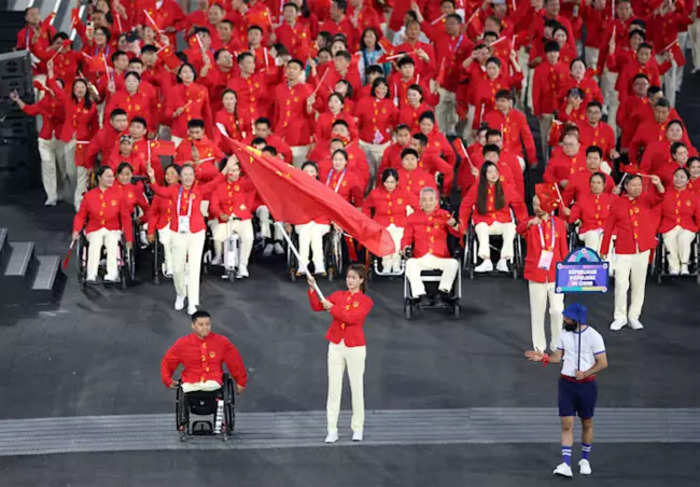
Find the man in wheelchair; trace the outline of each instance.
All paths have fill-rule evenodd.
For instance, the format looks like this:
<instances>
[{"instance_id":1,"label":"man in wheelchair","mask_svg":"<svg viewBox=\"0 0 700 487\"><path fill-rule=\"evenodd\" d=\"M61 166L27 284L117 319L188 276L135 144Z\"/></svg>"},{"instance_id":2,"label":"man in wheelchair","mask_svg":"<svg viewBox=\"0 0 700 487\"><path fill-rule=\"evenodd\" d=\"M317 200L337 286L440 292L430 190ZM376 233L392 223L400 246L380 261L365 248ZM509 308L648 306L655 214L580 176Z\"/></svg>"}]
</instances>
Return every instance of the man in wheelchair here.
<instances>
[{"instance_id":1,"label":"man in wheelchair","mask_svg":"<svg viewBox=\"0 0 700 487\"><path fill-rule=\"evenodd\" d=\"M450 293L459 268L459 262L451 257L447 245L447 237L449 233L459 238L461 233L459 222L446 211L438 207L438 196L436 190L431 187L425 187L420 190L419 210L411 214L407 219L405 230L401 242L404 256L408 258L405 268L405 275L410 285L411 297L419 303L427 293L421 275L422 270L441 270L441 277L438 286L439 297L444 302L452 302Z\"/></svg>"},{"instance_id":2,"label":"man in wheelchair","mask_svg":"<svg viewBox=\"0 0 700 487\"><path fill-rule=\"evenodd\" d=\"M228 375L223 373L223 364L225 363L231 376L235 382L235 391L239 394L244 391L247 383L247 373L241 357L236 347L225 336L211 332L211 317L208 312L200 310L191 315L193 333L180 338L168 349L161 362L161 379L165 386L174 389L181 389L184 399L178 390L177 426L184 435L189 432L189 413L200 415L216 414L216 422L219 429L223 411L217 411L219 400L227 400L230 416L225 422L224 432L228 432L232 427L232 419L233 389L232 384L224 383ZM184 366L180 381L173 380L173 374L180 364ZM209 433L215 433L212 423Z\"/></svg>"}]
</instances>

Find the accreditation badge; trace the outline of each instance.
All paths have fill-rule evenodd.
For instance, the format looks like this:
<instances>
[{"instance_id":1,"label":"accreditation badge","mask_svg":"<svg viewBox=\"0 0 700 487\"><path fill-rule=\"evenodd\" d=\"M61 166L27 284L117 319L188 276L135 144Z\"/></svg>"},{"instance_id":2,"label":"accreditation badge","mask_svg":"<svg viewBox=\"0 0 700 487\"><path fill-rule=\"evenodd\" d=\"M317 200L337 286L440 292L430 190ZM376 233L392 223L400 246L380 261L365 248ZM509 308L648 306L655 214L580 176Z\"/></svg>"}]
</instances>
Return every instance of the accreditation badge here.
<instances>
[{"instance_id":1,"label":"accreditation badge","mask_svg":"<svg viewBox=\"0 0 700 487\"><path fill-rule=\"evenodd\" d=\"M178 219L178 233L184 234L185 233L189 233L190 231L190 217L186 215L184 216L179 216Z\"/></svg>"},{"instance_id":2,"label":"accreditation badge","mask_svg":"<svg viewBox=\"0 0 700 487\"><path fill-rule=\"evenodd\" d=\"M538 264L538 268L544 270L549 270L552 264L553 258L553 251L543 249L540 254L540 256Z\"/></svg>"}]
</instances>

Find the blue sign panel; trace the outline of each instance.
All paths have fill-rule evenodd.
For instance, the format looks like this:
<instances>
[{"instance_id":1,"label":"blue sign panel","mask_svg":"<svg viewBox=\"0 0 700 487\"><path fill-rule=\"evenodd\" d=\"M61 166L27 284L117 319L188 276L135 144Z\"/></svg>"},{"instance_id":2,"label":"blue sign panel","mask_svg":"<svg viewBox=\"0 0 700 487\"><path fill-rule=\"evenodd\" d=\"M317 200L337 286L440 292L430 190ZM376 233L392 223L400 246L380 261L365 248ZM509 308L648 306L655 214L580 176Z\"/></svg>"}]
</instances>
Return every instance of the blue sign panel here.
<instances>
[{"instance_id":1,"label":"blue sign panel","mask_svg":"<svg viewBox=\"0 0 700 487\"><path fill-rule=\"evenodd\" d=\"M570 293L593 292L606 293L608 290L608 273L609 263L602 260L598 254L592 248L584 247L573 251L567 256L565 260L556 264L556 287L555 291L558 293Z\"/></svg>"}]
</instances>

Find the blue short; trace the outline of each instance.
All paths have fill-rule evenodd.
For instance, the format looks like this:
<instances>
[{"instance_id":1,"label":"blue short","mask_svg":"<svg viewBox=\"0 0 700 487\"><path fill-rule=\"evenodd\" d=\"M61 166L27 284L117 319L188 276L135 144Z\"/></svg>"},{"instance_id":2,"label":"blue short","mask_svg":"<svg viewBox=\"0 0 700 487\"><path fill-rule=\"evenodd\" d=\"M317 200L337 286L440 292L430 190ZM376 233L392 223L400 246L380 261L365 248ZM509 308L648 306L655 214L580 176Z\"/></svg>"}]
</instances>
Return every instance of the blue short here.
<instances>
[{"instance_id":1,"label":"blue short","mask_svg":"<svg viewBox=\"0 0 700 487\"><path fill-rule=\"evenodd\" d=\"M560 377L558 387L558 405L560 417L565 417L578 415L582 419L588 419L594 417L594 411L597 398L597 384L595 380L581 383L568 381Z\"/></svg>"}]
</instances>

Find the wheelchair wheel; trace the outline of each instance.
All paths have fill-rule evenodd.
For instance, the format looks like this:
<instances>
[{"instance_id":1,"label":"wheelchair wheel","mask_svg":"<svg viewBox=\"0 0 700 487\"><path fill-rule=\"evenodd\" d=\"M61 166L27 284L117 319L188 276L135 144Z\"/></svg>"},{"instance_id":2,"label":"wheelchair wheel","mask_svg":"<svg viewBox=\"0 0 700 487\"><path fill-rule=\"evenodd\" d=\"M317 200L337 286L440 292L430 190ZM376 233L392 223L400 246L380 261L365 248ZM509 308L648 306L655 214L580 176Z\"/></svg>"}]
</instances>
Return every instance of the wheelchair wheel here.
<instances>
[{"instance_id":1,"label":"wheelchair wheel","mask_svg":"<svg viewBox=\"0 0 700 487\"><path fill-rule=\"evenodd\" d=\"M406 320L410 320L412 318L413 314L413 306L410 300L408 298L404 300L404 316Z\"/></svg>"},{"instance_id":2,"label":"wheelchair wheel","mask_svg":"<svg viewBox=\"0 0 700 487\"><path fill-rule=\"evenodd\" d=\"M87 248L86 241L85 237L81 234L76 244L76 251L75 249L76 261L75 259L77 270L77 278L81 288L84 291L86 287L87 259Z\"/></svg>"},{"instance_id":3,"label":"wheelchair wheel","mask_svg":"<svg viewBox=\"0 0 700 487\"><path fill-rule=\"evenodd\" d=\"M224 416L225 427L224 430L224 440L227 440L233 432L235 428L235 391L234 382L228 374L224 374Z\"/></svg>"},{"instance_id":4,"label":"wheelchair wheel","mask_svg":"<svg viewBox=\"0 0 700 487\"><path fill-rule=\"evenodd\" d=\"M180 441L186 441L188 434L188 416L187 407L185 403L185 397L180 382L176 392L176 429L179 433L180 437Z\"/></svg>"}]
</instances>

